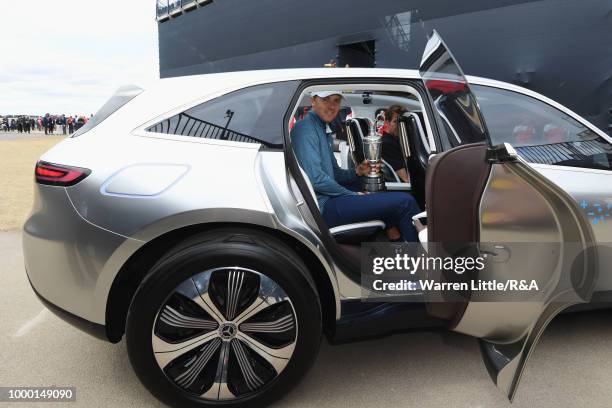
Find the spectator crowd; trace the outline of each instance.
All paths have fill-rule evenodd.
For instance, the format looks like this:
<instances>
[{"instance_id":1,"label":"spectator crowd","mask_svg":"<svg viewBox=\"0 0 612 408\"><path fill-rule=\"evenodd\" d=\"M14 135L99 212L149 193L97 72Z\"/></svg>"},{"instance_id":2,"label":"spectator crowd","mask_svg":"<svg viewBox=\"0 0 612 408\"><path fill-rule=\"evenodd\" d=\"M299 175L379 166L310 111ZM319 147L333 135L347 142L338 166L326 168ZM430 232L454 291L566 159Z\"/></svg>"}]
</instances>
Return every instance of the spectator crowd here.
<instances>
[{"instance_id":1,"label":"spectator crowd","mask_svg":"<svg viewBox=\"0 0 612 408\"><path fill-rule=\"evenodd\" d=\"M51 115L47 113L43 116L27 116L25 115L0 117L0 131L8 132L29 133L33 131L44 132L46 135L61 134L65 135L73 133L81 127L85 125L92 116L78 115L69 116L63 115Z\"/></svg>"}]
</instances>

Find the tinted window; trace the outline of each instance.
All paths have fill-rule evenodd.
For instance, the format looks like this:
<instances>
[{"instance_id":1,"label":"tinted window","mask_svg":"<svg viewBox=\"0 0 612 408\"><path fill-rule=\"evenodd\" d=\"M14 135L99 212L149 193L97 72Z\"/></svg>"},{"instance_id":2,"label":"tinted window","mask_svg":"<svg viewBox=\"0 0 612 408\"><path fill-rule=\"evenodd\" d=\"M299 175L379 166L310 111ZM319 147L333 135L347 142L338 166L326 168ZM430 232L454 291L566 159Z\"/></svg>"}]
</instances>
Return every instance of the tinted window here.
<instances>
[{"instance_id":1,"label":"tinted window","mask_svg":"<svg viewBox=\"0 0 612 408\"><path fill-rule=\"evenodd\" d=\"M252 143L260 143L271 148L282 148L282 122L284 114L297 87L297 81L266 84L255 86L239 90L203 103L148 128L146 131L187 136Z\"/></svg>"},{"instance_id":2,"label":"tinted window","mask_svg":"<svg viewBox=\"0 0 612 408\"><path fill-rule=\"evenodd\" d=\"M144 91L142 88L134 85L120 87L111 97L89 120L86 124L77 130L71 137L77 137L92 129L135 97Z\"/></svg>"},{"instance_id":3,"label":"tinted window","mask_svg":"<svg viewBox=\"0 0 612 408\"><path fill-rule=\"evenodd\" d=\"M549 105L531 97L514 92L490 87L473 85L472 87L485 118L491 139L493 144L510 143L527 162L612 170L612 146L600 136L568 115Z\"/></svg>"}]
</instances>

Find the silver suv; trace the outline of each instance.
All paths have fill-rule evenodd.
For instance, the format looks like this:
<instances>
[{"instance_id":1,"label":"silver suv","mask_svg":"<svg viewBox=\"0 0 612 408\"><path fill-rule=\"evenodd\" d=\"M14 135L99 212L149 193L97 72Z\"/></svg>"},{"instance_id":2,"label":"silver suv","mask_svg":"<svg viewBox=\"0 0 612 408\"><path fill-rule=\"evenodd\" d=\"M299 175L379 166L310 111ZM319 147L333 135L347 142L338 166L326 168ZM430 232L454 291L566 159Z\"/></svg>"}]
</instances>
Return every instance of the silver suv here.
<instances>
[{"instance_id":1,"label":"silver suv","mask_svg":"<svg viewBox=\"0 0 612 408\"><path fill-rule=\"evenodd\" d=\"M313 90L330 89L342 91L350 120L344 125L351 138L333 144L339 165L351 167L361 118L375 120L379 110L397 102L409 109L400 119L400 136L409 183L400 181L392 169L386 169L387 189L412 193L427 211L428 227L419 237L425 242L465 241L572 242L585 248L612 241L612 147L610 137L566 108L534 92L505 83L465 76L436 32L428 43L419 71L382 69L297 69L226 73L160 80L154 88L122 87L86 126L45 153L37 164L34 207L24 227L23 241L26 270L33 289L48 308L86 332L116 344L125 336L130 359L138 377L155 396L173 406L254 406L271 402L297 383L316 357L322 333L335 341L378 335L408 328L442 326L480 339L484 362L494 382L511 400L530 352L549 321L573 302L493 303L470 301L460 304L417 302L361 302L365 292L360 286L360 242L383 238L379 221L328 228L323 221L310 187L293 154L288 131L301 114ZM612 289L612 275L580 274L586 298L603 296ZM611 264L610 250L584 257L584 271ZM537 263L521 264L526 273L540 274ZM537 253L532 255L560 262L562 254ZM505 271L518 268L513 257Z\"/></svg>"}]
</instances>

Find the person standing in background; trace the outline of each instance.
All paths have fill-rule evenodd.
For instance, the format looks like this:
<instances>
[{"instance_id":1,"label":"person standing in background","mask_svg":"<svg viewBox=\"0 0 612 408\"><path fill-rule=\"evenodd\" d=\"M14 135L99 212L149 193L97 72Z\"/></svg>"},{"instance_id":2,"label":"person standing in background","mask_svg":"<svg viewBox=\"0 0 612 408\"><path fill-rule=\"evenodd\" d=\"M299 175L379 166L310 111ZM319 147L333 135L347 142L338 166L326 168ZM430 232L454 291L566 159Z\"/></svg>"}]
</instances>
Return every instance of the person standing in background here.
<instances>
[{"instance_id":1,"label":"person standing in background","mask_svg":"<svg viewBox=\"0 0 612 408\"><path fill-rule=\"evenodd\" d=\"M60 121L62 128L62 134L65 135L66 135L66 131L67 131L66 127L67 123L66 122L66 118L64 114L62 114Z\"/></svg>"},{"instance_id":2,"label":"person standing in background","mask_svg":"<svg viewBox=\"0 0 612 408\"><path fill-rule=\"evenodd\" d=\"M54 118L51 116L49 116L47 125L48 127L48 134L50 134L52 135L54 131L55 123Z\"/></svg>"},{"instance_id":3,"label":"person standing in background","mask_svg":"<svg viewBox=\"0 0 612 408\"><path fill-rule=\"evenodd\" d=\"M49 113L46 113L44 117L42 119L42 123L44 130L46 136L48 133L48 127L49 117Z\"/></svg>"}]
</instances>

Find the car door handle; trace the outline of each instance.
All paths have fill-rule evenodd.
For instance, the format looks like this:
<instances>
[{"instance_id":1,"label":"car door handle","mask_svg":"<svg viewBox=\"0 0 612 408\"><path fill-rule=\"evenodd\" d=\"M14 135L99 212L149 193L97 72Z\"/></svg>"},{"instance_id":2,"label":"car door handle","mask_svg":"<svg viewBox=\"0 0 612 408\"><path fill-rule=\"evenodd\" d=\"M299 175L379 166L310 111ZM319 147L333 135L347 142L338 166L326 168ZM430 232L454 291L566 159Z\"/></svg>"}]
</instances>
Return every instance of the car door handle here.
<instances>
[{"instance_id":1,"label":"car door handle","mask_svg":"<svg viewBox=\"0 0 612 408\"><path fill-rule=\"evenodd\" d=\"M507 247L503 245L496 244L491 247L485 248L480 247L479 250L480 254L485 255L491 262L498 263L502 263L506 262L510 259L511 255L511 250Z\"/></svg>"}]
</instances>

